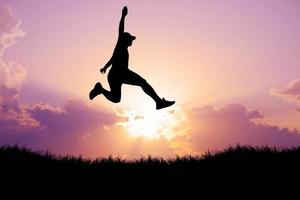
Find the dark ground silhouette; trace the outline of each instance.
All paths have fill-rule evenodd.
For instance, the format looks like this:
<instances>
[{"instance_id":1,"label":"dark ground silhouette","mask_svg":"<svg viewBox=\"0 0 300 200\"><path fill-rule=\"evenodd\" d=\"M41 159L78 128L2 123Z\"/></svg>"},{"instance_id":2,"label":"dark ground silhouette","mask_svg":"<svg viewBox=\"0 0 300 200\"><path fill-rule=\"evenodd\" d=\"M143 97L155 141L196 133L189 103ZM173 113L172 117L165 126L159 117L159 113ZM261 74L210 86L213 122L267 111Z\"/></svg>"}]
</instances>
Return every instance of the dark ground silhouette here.
<instances>
[{"instance_id":1,"label":"dark ground silhouette","mask_svg":"<svg viewBox=\"0 0 300 200\"><path fill-rule=\"evenodd\" d=\"M9 195L18 194L23 188L26 192L20 194L35 194L37 189L48 195L54 194L61 197L61 193L71 196L84 195L84 199L89 199L87 195L102 197L108 195L109 199L113 197L131 199L135 197L139 199L151 198L155 199L164 197L168 200L172 197L187 199L202 199L206 196L216 197L220 195L224 198L234 196L244 199L247 197L258 198L266 197L268 199L273 196L283 195L284 199L298 194L298 184L300 176L300 147L292 149L280 150L274 148L262 147L258 148L243 146L232 147L216 153L207 153L202 156L187 156L170 159L147 157L134 160L125 160L109 157L92 160L69 156L56 156L48 152L39 152L15 146L16 147L0 147L0 188L2 192L13 190Z\"/></svg>"},{"instance_id":2,"label":"dark ground silhouette","mask_svg":"<svg viewBox=\"0 0 300 200\"><path fill-rule=\"evenodd\" d=\"M146 94L150 96L154 100L156 104L156 109L161 109L173 105L176 101L168 101L163 98L160 98L150 84L146 80L136 73L132 71L128 68L129 56L128 48L136 38L136 37L127 32L124 32L124 28L125 18L128 12L127 6L122 9L122 15L119 26L119 31L117 43L112 56L105 66L100 70L101 73L105 73L107 69L111 66L108 76L108 82L110 87L110 91L103 88L100 82L96 83L94 87L89 94L89 98L92 100L98 95L103 94L106 98L112 102L117 103L121 101L121 90L122 84L127 84L131 85L140 86Z\"/></svg>"},{"instance_id":3,"label":"dark ground silhouette","mask_svg":"<svg viewBox=\"0 0 300 200\"><path fill-rule=\"evenodd\" d=\"M0 153L1 173L11 173L11 175L26 176L34 177L39 175L45 178L49 178L58 177L63 179L70 177L76 178L85 177L96 179L121 179L125 178L136 179L150 179L167 180L175 178L179 178L206 179L214 177L225 177L249 179L253 178L266 179L274 176L278 178L288 176L295 177L300 175L300 147L292 149L279 150L275 148L263 147L258 148L247 146L241 146L231 147L222 151L213 153L208 152L201 156L186 156L170 159L166 159L155 157L146 157L134 160L127 160L109 157L92 160L80 157L64 156L57 156L48 152L38 152L25 148L15 147L0 147Z\"/></svg>"}]
</instances>

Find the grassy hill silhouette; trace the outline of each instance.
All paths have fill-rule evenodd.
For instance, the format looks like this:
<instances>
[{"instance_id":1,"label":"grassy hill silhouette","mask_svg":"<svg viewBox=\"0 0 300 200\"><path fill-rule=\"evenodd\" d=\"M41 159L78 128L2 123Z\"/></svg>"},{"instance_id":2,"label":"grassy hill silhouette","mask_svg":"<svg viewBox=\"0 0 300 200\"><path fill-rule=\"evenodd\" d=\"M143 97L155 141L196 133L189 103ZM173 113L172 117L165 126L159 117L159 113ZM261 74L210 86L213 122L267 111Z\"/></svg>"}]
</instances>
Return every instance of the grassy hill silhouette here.
<instances>
[{"instance_id":1,"label":"grassy hill silhouette","mask_svg":"<svg viewBox=\"0 0 300 200\"><path fill-rule=\"evenodd\" d=\"M15 146L11 147L7 146L0 147L0 154L1 172L7 174L20 177L43 177L43 179L59 177L61 179L75 178L98 179L117 179L121 178L140 179L155 179L170 180L173 178L179 178L206 179L214 177L243 178L243 179L256 178L267 180L270 177L285 177L289 176L294 177L299 175L300 165L300 147L289 149L279 149L267 147L261 147L241 146L237 145L217 152L208 152L200 156L189 156L177 157L173 159L167 159L151 157L142 158L134 160L127 160L109 157L105 158L98 158L94 160L85 159L81 157L63 156L57 156L48 152L41 152L35 151L22 147Z\"/></svg>"},{"instance_id":2,"label":"grassy hill silhouette","mask_svg":"<svg viewBox=\"0 0 300 200\"><path fill-rule=\"evenodd\" d=\"M52 194L62 193L74 196L78 193L98 195L121 196L125 195L130 198L134 195L141 197L151 196L155 198L164 194L168 197L182 194L185 200L188 195L193 196L235 194L258 195L262 194L275 196L276 192L283 194L297 194L298 188L297 183L300 177L300 147L289 149L279 149L268 147L261 147L241 146L237 145L217 152L208 152L202 155L177 157L172 159L166 159L154 157L147 157L134 160L128 160L110 157L91 160L80 157L64 156L58 156L48 152L40 152L17 146L0 146L0 174L3 192L12 188L15 191L22 190L29 191L31 195L37 188L47 194ZM143 196L137 195L143 192Z\"/></svg>"}]
</instances>

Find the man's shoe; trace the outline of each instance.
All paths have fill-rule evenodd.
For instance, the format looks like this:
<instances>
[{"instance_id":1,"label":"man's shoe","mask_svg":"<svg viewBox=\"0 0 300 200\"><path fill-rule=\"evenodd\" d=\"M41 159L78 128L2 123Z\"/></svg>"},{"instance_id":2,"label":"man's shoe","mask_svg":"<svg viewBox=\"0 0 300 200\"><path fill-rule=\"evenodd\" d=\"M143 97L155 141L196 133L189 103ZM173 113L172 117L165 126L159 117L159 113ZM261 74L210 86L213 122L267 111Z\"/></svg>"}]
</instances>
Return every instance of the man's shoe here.
<instances>
[{"instance_id":1,"label":"man's shoe","mask_svg":"<svg viewBox=\"0 0 300 200\"><path fill-rule=\"evenodd\" d=\"M90 91L89 96L90 100L94 99L97 95L101 94L102 89L102 85L98 82L97 82L92 90Z\"/></svg>"},{"instance_id":2,"label":"man's shoe","mask_svg":"<svg viewBox=\"0 0 300 200\"><path fill-rule=\"evenodd\" d=\"M163 108L168 107L174 104L176 102L174 101L168 101L163 98L164 99L160 99L162 100L156 103L156 109L158 110Z\"/></svg>"}]
</instances>

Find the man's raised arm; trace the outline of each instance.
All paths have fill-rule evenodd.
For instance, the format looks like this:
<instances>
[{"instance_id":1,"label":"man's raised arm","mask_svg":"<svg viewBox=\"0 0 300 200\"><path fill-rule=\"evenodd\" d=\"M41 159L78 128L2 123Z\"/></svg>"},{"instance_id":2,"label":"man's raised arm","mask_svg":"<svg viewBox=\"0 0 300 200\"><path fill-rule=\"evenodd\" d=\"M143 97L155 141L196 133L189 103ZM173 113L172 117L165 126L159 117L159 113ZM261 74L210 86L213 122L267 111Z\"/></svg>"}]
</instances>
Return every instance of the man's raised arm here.
<instances>
[{"instance_id":1,"label":"man's raised arm","mask_svg":"<svg viewBox=\"0 0 300 200\"><path fill-rule=\"evenodd\" d=\"M122 10L122 15L119 26L119 36L124 33L124 28L125 16L127 15L128 11L127 7L125 5Z\"/></svg>"}]
</instances>

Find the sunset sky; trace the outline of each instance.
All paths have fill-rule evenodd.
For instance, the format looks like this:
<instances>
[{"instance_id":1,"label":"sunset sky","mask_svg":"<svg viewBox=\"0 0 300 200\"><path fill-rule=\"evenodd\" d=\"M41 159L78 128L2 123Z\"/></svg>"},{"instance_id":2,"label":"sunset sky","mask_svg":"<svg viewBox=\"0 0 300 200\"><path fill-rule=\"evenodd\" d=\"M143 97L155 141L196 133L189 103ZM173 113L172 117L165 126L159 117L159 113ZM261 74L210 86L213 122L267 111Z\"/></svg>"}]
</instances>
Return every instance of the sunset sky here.
<instances>
[{"instance_id":1,"label":"sunset sky","mask_svg":"<svg viewBox=\"0 0 300 200\"><path fill-rule=\"evenodd\" d=\"M24 145L32 149L47 150L59 154L81 155L92 158L111 155L127 158L135 158L144 155L171 157L177 155L204 153L209 150L219 150L230 145L241 144L287 147L299 145L300 139L300 0L189 0L185 1L177 0L152 1L138 0L119 1L103 0L0 0L0 145ZM117 40L119 22L123 5L129 7L124 29L137 37L130 48L129 68L144 77L154 88L160 97L177 101L174 106L156 112L154 102L138 87L123 85L121 102L117 104L111 103L102 96L98 96L91 102L87 96L96 82L100 81L104 87L108 88L107 75L99 72L111 56Z\"/></svg>"}]
</instances>

